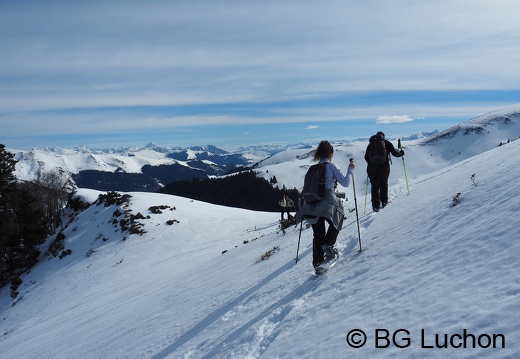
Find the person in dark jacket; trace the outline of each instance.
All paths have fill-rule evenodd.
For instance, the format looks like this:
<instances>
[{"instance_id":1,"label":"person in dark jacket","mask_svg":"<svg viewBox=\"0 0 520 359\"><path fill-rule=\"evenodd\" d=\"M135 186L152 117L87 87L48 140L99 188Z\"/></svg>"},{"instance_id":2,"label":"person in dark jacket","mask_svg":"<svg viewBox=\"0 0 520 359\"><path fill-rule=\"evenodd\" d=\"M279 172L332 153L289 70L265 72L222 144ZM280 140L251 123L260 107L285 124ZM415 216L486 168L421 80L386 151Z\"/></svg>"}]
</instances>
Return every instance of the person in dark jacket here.
<instances>
[{"instance_id":1,"label":"person in dark jacket","mask_svg":"<svg viewBox=\"0 0 520 359\"><path fill-rule=\"evenodd\" d=\"M405 154L403 150L396 150L393 144L384 138L386 136L381 131L376 134L381 136L384 140L387 156L386 161L383 163L378 165L371 163L369 149L370 145L368 145L365 154L365 159L367 163L367 172L371 185L371 199L373 210L377 212L388 204L388 180L390 173L390 154L396 157L401 157Z\"/></svg>"}]
</instances>

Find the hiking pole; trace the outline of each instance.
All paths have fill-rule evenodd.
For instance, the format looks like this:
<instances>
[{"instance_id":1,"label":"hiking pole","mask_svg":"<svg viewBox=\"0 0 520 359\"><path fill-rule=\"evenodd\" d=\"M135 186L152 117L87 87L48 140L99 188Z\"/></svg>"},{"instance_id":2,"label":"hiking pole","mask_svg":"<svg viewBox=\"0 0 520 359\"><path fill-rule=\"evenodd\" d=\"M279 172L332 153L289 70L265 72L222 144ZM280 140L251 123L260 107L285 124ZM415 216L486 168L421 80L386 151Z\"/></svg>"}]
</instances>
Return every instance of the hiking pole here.
<instances>
[{"instance_id":1,"label":"hiking pole","mask_svg":"<svg viewBox=\"0 0 520 359\"><path fill-rule=\"evenodd\" d=\"M364 206L364 210L363 214L366 214L366 208L368 192L368 186L369 178L367 174L366 185L365 199Z\"/></svg>"},{"instance_id":2,"label":"hiking pole","mask_svg":"<svg viewBox=\"0 0 520 359\"><path fill-rule=\"evenodd\" d=\"M301 236L303 220L303 218L300 223L300 229L298 243L296 256L295 263L296 264L298 263L298 259L299 251Z\"/></svg>"},{"instance_id":3,"label":"hiking pole","mask_svg":"<svg viewBox=\"0 0 520 359\"><path fill-rule=\"evenodd\" d=\"M354 196L357 223L358 233L359 246L360 248L358 252L362 252L361 241L360 231L359 218L357 204L357 199L355 186L354 175L352 172L352 180ZM350 158L350 162L352 163L353 162L353 158Z\"/></svg>"},{"instance_id":4,"label":"hiking pole","mask_svg":"<svg viewBox=\"0 0 520 359\"><path fill-rule=\"evenodd\" d=\"M406 184L408 195L410 194L409 188L407 175L405 163L404 158L404 156L400 157L402 158L404 171L405 176ZM402 147L400 137L398 140L398 147L401 151L402 149Z\"/></svg>"}]
</instances>

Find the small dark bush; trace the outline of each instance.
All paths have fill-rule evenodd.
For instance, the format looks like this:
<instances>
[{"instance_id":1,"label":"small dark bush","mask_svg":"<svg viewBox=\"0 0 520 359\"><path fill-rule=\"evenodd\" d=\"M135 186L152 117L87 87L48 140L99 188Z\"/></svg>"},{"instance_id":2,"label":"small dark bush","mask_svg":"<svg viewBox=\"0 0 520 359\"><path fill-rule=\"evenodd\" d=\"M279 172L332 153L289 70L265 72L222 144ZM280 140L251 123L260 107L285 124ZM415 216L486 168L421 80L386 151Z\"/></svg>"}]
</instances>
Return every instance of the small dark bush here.
<instances>
[{"instance_id":1,"label":"small dark bush","mask_svg":"<svg viewBox=\"0 0 520 359\"><path fill-rule=\"evenodd\" d=\"M172 207L165 205L161 205L159 206L153 206L149 208L150 209L148 210L154 214L161 214L163 210L165 210Z\"/></svg>"},{"instance_id":2,"label":"small dark bush","mask_svg":"<svg viewBox=\"0 0 520 359\"><path fill-rule=\"evenodd\" d=\"M50 244L48 251L51 254L55 257L57 257L60 253L60 251L64 250L64 241L66 237L63 233L64 232L59 232L56 236L55 240Z\"/></svg>"},{"instance_id":3,"label":"small dark bush","mask_svg":"<svg viewBox=\"0 0 520 359\"><path fill-rule=\"evenodd\" d=\"M11 292L11 296L12 298L16 298L18 296L19 292L17 291L18 287L22 284L22 281L20 277L16 277L11 280L11 288L10 286Z\"/></svg>"},{"instance_id":4,"label":"small dark bush","mask_svg":"<svg viewBox=\"0 0 520 359\"><path fill-rule=\"evenodd\" d=\"M128 203L131 197L131 196L127 194L123 195L119 193L114 191L110 191L105 194L100 194L96 202L99 205L104 203L105 207L107 207L113 205L121 205L125 203Z\"/></svg>"}]
</instances>

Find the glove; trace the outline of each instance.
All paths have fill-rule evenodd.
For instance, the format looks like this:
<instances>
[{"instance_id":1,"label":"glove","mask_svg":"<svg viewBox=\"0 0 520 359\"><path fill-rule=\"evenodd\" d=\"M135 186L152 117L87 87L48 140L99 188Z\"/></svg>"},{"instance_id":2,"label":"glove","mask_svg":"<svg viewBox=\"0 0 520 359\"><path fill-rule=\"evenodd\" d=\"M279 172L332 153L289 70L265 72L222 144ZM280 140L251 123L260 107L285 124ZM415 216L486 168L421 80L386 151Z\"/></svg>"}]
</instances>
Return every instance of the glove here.
<instances>
[{"instance_id":1,"label":"glove","mask_svg":"<svg viewBox=\"0 0 520 359\"><path fill-rule=\"evenodd\" d=\"M405 152L404 154L404 150L401 149L401 153L400 151L401 156L404 156Z\"/></svg>"}]
</instances>

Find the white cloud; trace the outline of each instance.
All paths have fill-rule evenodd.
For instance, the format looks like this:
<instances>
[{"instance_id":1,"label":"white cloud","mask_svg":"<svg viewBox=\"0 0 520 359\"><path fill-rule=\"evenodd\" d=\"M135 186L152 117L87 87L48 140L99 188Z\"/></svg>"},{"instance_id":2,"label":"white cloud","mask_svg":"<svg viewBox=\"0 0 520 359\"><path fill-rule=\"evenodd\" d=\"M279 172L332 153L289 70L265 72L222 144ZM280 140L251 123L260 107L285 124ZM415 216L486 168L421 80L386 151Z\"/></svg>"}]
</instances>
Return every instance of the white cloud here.
<instances>
[{"instance_id":1,"label":"white cloud","mask_svg":"<svg viewBox=\"0 0 520 359\"><path fill-rule=\"evenodd\" d=\"M0 82L0 94L17 111L26 109L23 104L32 104L34 99L42 98L52 103L69 99L72 94L80 98L77 102L91 102L95 106L120 106L132 101L136 105L175 104L187 97L198 103L213 103L236 97L260 101L274 98L282 100L300 95L348 91L406 90L435 89L516 88L520 78L517 68L520 52L515 35L520 33L520 22L515 21L514 1L474 2L459 0L424 2L395 1L375 7L371 2L324 0L325 3L281 1L272 3L231 1L169 2L146 4L136 1L113 1L108 5L98 0L88 2L66 3L59 7L0 5L0 31L14 35L0 39L0 48L10 55L0 58L0 78L13 79L7 83ZM20 86L15 94L12 90L14 85Z\"/></svg>"},{"instance_id":2,"label":"white cloud","mask_svg":"<svg viewBox=\"0 0 520 359\"><path fill-rule=\"evenodd\" d=\"M376 121L377 124L385 124L400 123L409 122L413 121L413 118L412 118L407 115L395 115L393 116L380 116Z\"/></svg>"},{"instance_id":3,"label":"white cloud","mask_svg":"<svg viewBox=\"0 0 520 359\"><path fill-rule=\"evenodd\" d=\"M385 101L384 96L395 92L517 89L520 82L518 37L520 24L517 20L517 0L474 1L470 0L439 0L432 2L401 0L382 2L348 0L249 2L234 0L169 1L161 0L150 4L135 0L72 2L56 0L59 6L49 6L35 2L0 2L0 33L11 34L0 38L0 48L7 56L0 56L0 119L3 135L13 136L35 132L72 133L99 129L117 131L225 124L236 124L374 120L380 113L409 113L415 116L381 116L377 124L406 122L447 112L452 117L460 113L471 115L495 108L487 103L419 100ZM155 108L188 105L208 106L209 111L155 114ZM259 113L219 111L219 104L252 105ZM339 101L328 103L326 99L359 94L351 103ZM276 102L289 103L272 111L269 105ZM358 99L369 93L380 93L366 101ZM124 114L115 113L116 108L125 108ZM43 120L60 124L53 128ZM323 99L325 104L317 106L317 99ZM473 111L476 106L487 107L483 110ZM309 130L320 128L314 124Z\"/></svg>"},{"instance_id":4,"label":"white cloud","mask_svg":"<svg viewBox=\"0 0 520 359\"><path fill-rule=\"evenodd\" d=\"M311 130L318 129L319 127L319 125L310 125L306 127L306 130Z\"/></svg>"}]
</instances>

